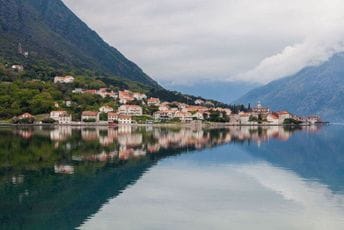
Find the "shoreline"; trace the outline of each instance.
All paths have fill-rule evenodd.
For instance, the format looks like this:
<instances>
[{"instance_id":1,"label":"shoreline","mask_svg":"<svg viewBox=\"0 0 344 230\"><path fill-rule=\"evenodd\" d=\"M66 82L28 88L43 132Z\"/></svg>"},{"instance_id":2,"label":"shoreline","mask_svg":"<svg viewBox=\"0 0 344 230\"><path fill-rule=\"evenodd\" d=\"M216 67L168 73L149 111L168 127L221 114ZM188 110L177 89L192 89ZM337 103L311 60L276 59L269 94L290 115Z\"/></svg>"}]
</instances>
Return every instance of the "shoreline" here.
<instances>
[{"instance_id":1,"label":"shoreline","mask_svg":"<svg viewBox=\"0 0 344 230\"><path fill-rule=\"evenodd\" d=\"M305 127L310 126L329 125L333 123L327 122L321 122L323 123L309 124L300 124L296 125L290 124L286 125L280 124L242 124L220 123L169 123L163 124L165 123L149 124L128 124L120 125L116 124L116 125L105 123L88 123L66 124L18 124L4 123L0 123L0 127L111 127L167 127L203 127L205 128L210 127L214 128L235 127Z\"/></svg>"}]
</instances>

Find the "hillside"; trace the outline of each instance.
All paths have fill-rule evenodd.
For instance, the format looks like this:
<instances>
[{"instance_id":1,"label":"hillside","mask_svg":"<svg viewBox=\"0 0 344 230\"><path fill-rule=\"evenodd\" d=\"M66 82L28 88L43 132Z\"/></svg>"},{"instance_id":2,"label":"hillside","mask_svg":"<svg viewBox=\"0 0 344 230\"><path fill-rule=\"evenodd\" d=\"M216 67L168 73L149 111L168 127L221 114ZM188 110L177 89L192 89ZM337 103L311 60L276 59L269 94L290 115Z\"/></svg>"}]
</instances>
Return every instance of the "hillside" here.
<instances>
[{"instance_id":1,"label":"hillside","mask_svg":"<svg viewBox=\"0 0 344 230\"><path fill-rule=\"evenodd\" d=\"M137 65L126 58L116 49L107 44L97 33L92 30L67 8L61 0L0 0L0 60L6 61L11 63L16 62L23 64L28 68L41 69L52 71L83 73L93 74L99 76L103 76L112 77L116 76L120 79L125 79L141 83L147 86L160 88L157 83L144 73ZM23 53L29 51L29 57L25 58Z\"/></svg>"},{"instance_id":2,"label":"hillside","mask_svg":"<svg viewBox=\"0 0 344 230\"><path fill-rule=\"evenodd\" d=\"M322 116L325 120L341 122L344 121L344 94L344 54L340 53L335 55L326 62L318 66L309 67L305 68L296 74L279 80L274 81L262 87L257 88L251 91L237 101L241 103L256 103L259 99L264 104L269 106L274 109L278 110L283 109L287 109L292 112L300 115L315 114Z\"/></svg>"}]
</instances>

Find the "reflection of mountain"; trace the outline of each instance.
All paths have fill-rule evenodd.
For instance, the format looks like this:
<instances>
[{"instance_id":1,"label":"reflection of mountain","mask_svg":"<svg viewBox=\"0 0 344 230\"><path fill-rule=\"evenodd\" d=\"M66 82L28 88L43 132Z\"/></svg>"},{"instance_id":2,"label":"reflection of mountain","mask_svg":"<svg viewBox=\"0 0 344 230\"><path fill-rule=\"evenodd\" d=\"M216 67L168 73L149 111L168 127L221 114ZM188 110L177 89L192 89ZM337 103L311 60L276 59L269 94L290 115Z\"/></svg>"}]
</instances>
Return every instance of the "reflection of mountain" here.
<instances>
[{"instance_id":1,"label":"reflection of mountain","mask_svg":"<svg viewBox=\"0 0 344 230\"><path fill-rule=\"evenodd\" d=\"M344 136L343 128L338 126L330 126L315 134L311 134L303 132L297 134L290 138L288 142L271 141L268 143L263 144L259 147L252 145L246 147L252 155L263 159L275 165L285 168L291 169L305 179L313 179L318 180L322 183L327 185L332 191L343 192L344 188L343 184L344 178L344 156L342 151L344 148L344 143L342 140L343 134Z\"/></svg>"},{"instance_id":2,"label":"reflection of mountain","mask_svg":"<svg viewBox=\"0 0 344 230\"><path fill-rule=\"evenodd\" d=\"M82 128L60 127L56 129L37 128L15 129L0 129L0 199L0 228L24 229L68 229L77 227L93 215L109 200L124 191L128 185L135 183L141 176L161 159L178 154L231 142L243 142L251 140L258 142L263 142L273 138L287 140L293 133L280 127L263 128L243 127L235 127L227 129L175 129L153 128L141 129L123 128L119 129L97 128Z\"/></svg>"},{"instance_id":3,"label":"reflection of mountain","mask_svg":"<svg viewBox=\"0 0 344 230\"><path fill-rule=\"evenodd\" d=\"M110 199L117 196L129 185L136 182L146 171L162 158L181 153L187 149L178 146L157 150L152 154L146 156L125 161L118 159L109 162L89 161L89 155L78 152L75 148L82 138L81 133L62 130L58 135L55 130L51 130L47 133L41 130L33 130L27 129L24 133L30 133L30 140L11 135L11 130L0 131L3 138L0 142L0 159L3 164L0 168L0 210L0 228L6 230L9 226L13 229L39 229L65 229L76 228L86 219L98 211L100 207ZM63 175L54 173L54 166L56 162L73 164L77 170L74 175ZM91 153L100 151L101 145L93 144L93 139L85 138L92 143L83 142ZM57 137L61 141L69 141L64 145L57 146L49 141L49 137L53 139ZM81 155L82 161L71 161L71 156L76 152ZM141 134L147 139L149 136L136 132L132 139L137 144L137 135ZM127 138L124 144L131 144L130 133L126 133ZM14 130L16 134L21 135L24 130ZM90 136L94 136L94 130L88 130ZM189 151L196 148L191 146L186 146ZM68 138L62 135L69 135L74 134ZM169 135L167 130L163 136ZM179 136L174 133L174 137ZM66 147L70 145L70 150Z\"/></svg>"}]
</instances>

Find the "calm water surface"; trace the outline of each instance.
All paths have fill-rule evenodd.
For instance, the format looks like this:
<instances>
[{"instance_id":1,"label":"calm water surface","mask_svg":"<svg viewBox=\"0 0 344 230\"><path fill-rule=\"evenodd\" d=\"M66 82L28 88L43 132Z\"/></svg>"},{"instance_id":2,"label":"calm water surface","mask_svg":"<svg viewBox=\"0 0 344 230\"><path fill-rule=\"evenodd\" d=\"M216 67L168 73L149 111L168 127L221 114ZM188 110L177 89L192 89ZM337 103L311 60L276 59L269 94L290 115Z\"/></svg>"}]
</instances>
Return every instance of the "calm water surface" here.
<instances>
[{"instance_id":1,"label":"calm water surface","mask_svg":"<svg viewBox=\"0 0 344 230\"><path fill-rule=\"evenodd\" d=\"M284 129L280 127L260 128L201 129L197 128L172 129L147 127L143 128L122 127L118 128L73 128L69 127L49 128L0 128L0 229L217 229L248 229L277 230L285 229L320 230L344 229L344 126L326 126L300 129Z\"/></svg>"}]
</instances>

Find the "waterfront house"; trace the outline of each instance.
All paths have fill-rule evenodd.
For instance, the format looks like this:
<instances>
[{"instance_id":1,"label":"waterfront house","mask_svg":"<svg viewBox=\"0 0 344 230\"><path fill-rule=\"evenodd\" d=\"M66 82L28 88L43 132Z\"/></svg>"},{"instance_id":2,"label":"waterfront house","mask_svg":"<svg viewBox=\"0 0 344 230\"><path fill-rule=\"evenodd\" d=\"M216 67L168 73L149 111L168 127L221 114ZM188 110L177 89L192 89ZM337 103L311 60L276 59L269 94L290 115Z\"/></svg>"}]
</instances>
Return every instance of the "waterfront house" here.
<instances>
[{"instance_id":1,"label":"waterfront house","mask_svg":"<svg viewBox=\"0 0 344 230\"><path fill-rule=\"evenodd\" d=\"M159 106L160 104L160 99L158 98L154 98L152 97L147 100L147 104L150 106Z\"/></svg>"},{"instance_id":2,"label":"waterfront house","mask_svg":"<svg viewBox=\"0 0 344 230\"><path fill-rule=\"evenodd\" d=\"M81 120L84 121L93 121L98 122L99 120L99 113L94 111L83 111L81 116Z\"/></svg>"},{"instance_id":3,"label":"waterfront house","mask_svg":"<svg viewBox=\"0 0 344 230\"><path fill-rule=\"evenodd\" d=\"M306 119L306 120L309 124L313 125L317 123L321 122L321 118L319 116L313 115L312 116L308 116Z\"/></svg>"},{"instance_id":4,"label":"waterfront house","mask_svg":"<svg viewBox=\"0 0 344 230\"><path fill-rule=\"evenodd\" d=\"M279 111L275 113L278 115L279 119L279 124L283 124L286 119L288 119L292 118L292 115L287 111Z\"/></svg>"},{"instance_id":5,"label":"waterfront house","mask_svg":"<svg viewBox=\"0 0 344 230\"><path fill-rule=\"evenodd\" d=\"M143 113L142 107L141 107L137 105L121 105L118 110L119 115L120 114L136 116L141 116Z\"/></svg>"},{"instance_id":6,"label":"waterfront house","mask_svg":"<svg viewBox=\"0 0 344 230\"><path fill-rule=\"evenodd\" d=\"M282 123L284 122L280 123L280 118L278 114L274 113L269 113L267 116L267 122L271 125L275 125L284 124Z\"/></svg>"},{"instance_id":7,"label":"waterfront house","mask_svg":"<svg viewBox=\"0 0 344 230\"><path fill-rule=\"evenodd\" d=\"M54 83L59 83L66 84L73 83L74 81L74 77L72 76L55 76L54 81Z\"/></svg>"},{"instance_id":8,"label":"waterfront house","mask_svg":"<svg viewBox=\"0 0 344 230\"><path fill-rule=\"evenodd\" d=\"M51 111L50 114L50 118L54 120L60 124L70 124L72 121L72 116L65 111Z\"/></svg>"},{"instance_id":9,"label":"waterfront house","mask_svg":"<svg viewBox=\"0 0 344 230\"><path fill-rule=\"evenodd\" d=\"M118 113L114 112L110 112L106 115L108 115L108 122L111 123L119 121L118 120Z\"/></svg>"},{"instance_id":10,"label":"waterfront house","mask_svg":"<svg viewBox=\"0 0 344 230\"><path fill-rule=\"evenodd\" d=\"M30 119L35 118L29 113L26 113L22 114L17 117L19 120L26 119Z\"/></svg>"},{"instance_id":11,"label":"waterfront house","mask_svg":"<svg viewBox=\"0 0 344 230\"><path fill-rule=\"evenodd\" d=\"M121 125L128 125L132 123L132 117L129 115L119 114L118 117L118 124Z\"/></svg>"},{"instance_id":12,"label":"waterfront house","mask_svg":"<svg viewBox=\"0 0 344 230\"><path fill-rule=\"evenodd\" d=\"M177 111L174 116L174 118L176 118L180 119L181 122L189 122L193 120L192 114L188 112L185 112Z\"/></svg>"},{"instance_id":13,"label":"waterfront house","mask_svg":"<svg viewBox=\"0 0 344 230\"><path fill-rule=\"evenodd\" d=\"M113 108L107 105L100 107L99 110L100 112L105 113L113 112L115 110Z\"/></svg>"},{"instance_id":14,"label":"waterfront house","mask_svg":"<svg viewBox=\"0 0 344 230\"><path fill-rule=\"evenodd\" d=\"M240 124L247 125L247 124L251 124L250 119L250 115L251 117L250 113L240 112L239 114Z\"/></svg>"}]
</instances>

